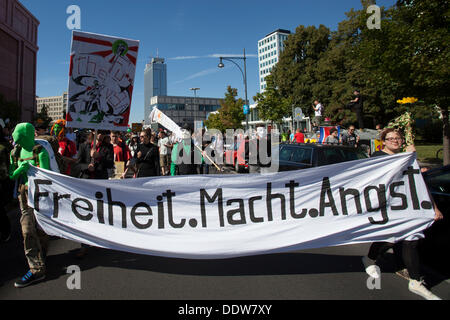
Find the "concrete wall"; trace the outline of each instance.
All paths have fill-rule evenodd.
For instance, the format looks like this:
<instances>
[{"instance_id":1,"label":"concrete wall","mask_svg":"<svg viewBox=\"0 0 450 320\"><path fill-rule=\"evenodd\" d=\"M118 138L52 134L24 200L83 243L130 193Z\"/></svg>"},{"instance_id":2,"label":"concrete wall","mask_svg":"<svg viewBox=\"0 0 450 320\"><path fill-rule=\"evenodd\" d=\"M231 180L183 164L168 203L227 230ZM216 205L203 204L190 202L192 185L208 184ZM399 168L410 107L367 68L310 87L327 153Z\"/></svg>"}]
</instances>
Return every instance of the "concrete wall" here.
<instances>
[{"instance_id":1,"label":"concrete wall","mask_svg":"<svg viewBox=\"0 0 450 320\"><path fill-rule=\"evenodd\" d=\"M38 49L37 42L37 37L39 21L17 0L0 0L0 93L3 94L8 101L16 101L22 109L21 116L21 121L31 121L36 109L36 75L37 53Z\"/></svg>"}]
</instances>

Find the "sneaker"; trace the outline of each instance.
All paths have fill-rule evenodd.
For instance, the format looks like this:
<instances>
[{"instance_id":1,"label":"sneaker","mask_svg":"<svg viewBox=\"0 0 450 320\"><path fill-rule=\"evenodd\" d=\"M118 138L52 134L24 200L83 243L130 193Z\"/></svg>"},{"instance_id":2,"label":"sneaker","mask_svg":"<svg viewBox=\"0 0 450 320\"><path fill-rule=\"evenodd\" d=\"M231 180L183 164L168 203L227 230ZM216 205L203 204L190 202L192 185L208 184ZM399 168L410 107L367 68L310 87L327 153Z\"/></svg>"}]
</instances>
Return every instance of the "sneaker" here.
<instances>
[{"instance_id":1,"label":"sneaker","mask_svg":"<svg viewBox=\"0 0 450 320\"><path fill-rule=\"evenodd\" d=\"M34 274L30 271L28 271L21 279L16 282L15 282L14 286L17 288L22 288L31 285L31 284L42 280L45 279L45 274L40 275L38 276Z\"/></svg>"},{"instance_id":2,"label":"sneaker","mask_svg":"<svg viewBox=\"0 0 450 320\"><path fill-rule=\"evenodd\" d=\"M418 295L419 295L428 300L440 300L442 299L435 295L425 287L424 282L423 280L419 281L411 279L408 286L409 290L410 291Z\"/></svg>"},{"instance_id":3,"label":"sneaker","mask_svg":"<svg viewBox=\"0 0 450 320\"><path fill-rule=\"evenodd\" d=\"M362 259L362 262L365 268L366 273L371 277L376 279L380 278L381 274L380 273L379 268L375 263L375 261L366 256L365 255Z\"/></svg>"}]
</instances>

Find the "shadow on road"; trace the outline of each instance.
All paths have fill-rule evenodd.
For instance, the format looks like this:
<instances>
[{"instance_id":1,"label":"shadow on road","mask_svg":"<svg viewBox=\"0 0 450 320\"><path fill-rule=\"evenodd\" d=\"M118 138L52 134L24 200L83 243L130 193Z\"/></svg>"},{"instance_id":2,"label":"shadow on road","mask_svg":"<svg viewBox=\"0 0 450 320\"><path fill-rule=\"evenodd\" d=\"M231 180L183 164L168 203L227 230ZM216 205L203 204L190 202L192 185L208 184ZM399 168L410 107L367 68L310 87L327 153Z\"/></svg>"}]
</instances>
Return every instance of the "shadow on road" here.
<instances>
[{"instance_id":1,"label":"shadow on road","mask_svg":"<svg viewBox=\"0 0 450 320\"><path fill-rule=\"evenodd\" d=\"M138 270L170 274L202 276L246 276L279 275L323 274L365 272L359 255L339 255L301 252L296 252L250 256L217 260L193 260L141 255L93 247L88 248L88 254L82 259L76 259L77 249L73 249L74 245L79 248L79 245L69 241L54 238L50 242L50 254L52 251L52 244L59 248L69 247L68 251L56 254L51 254L47 258L47 280L53 280L67 275L66 268L71 265L78 265L83 272L98 267ZM12 239L7 244L0 244L0 286L7 282L17 279L27 271L27 264L24 256L20 228L16 216L13 220L13 231ZM380 262L381 271L391 273L398 271L395 267L393 254L387 253ZM445 280L437 275L433 275L426 279L428 283L432 287ZM58 241L67 241L62 243Z\"/></svg>"}]
</instances>

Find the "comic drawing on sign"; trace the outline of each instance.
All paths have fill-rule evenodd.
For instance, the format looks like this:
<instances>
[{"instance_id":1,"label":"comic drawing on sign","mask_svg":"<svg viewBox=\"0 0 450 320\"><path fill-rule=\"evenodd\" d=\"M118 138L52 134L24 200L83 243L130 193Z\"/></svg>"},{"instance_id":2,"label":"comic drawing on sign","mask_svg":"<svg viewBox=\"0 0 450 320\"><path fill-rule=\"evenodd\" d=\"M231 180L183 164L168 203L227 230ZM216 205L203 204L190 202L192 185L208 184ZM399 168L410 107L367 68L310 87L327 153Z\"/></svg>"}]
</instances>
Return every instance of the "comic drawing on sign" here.
<instances>
[{"instance_id":1,"label":"comic drawing on sign","mask_svg":"<svg viewBox=\"0 0 450 320\"><path fill-rule=\"evenodd\" d=\"M125 131L128 127L139 42L135 40L121 39L113 37L89 33L74 31L73 33L69 77L69 97L67 115L67 127L90 128L108 130Z\"/></svg>"}]
</instances>

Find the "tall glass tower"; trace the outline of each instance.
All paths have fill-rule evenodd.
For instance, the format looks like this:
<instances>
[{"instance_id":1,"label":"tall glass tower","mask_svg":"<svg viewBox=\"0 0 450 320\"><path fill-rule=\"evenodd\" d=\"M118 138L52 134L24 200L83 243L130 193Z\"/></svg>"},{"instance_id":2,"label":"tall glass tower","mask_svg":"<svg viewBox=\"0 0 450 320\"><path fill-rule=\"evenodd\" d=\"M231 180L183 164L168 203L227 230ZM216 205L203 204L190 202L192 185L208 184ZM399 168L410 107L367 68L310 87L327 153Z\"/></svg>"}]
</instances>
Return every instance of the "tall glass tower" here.
<instances>
[{"instance_id":1,"label":"tall glass tower","mask_svg":"<svg viewBox=\"0 0 450 320\"><path fill-rule=\"evenodd\" d=\"M150 101L152 97L157 96L167 96L167 67L163 58L152 58L151 62L147 64L144 73L144 85L145 109L150 105Z\"/></svg>"}]
</instances>

